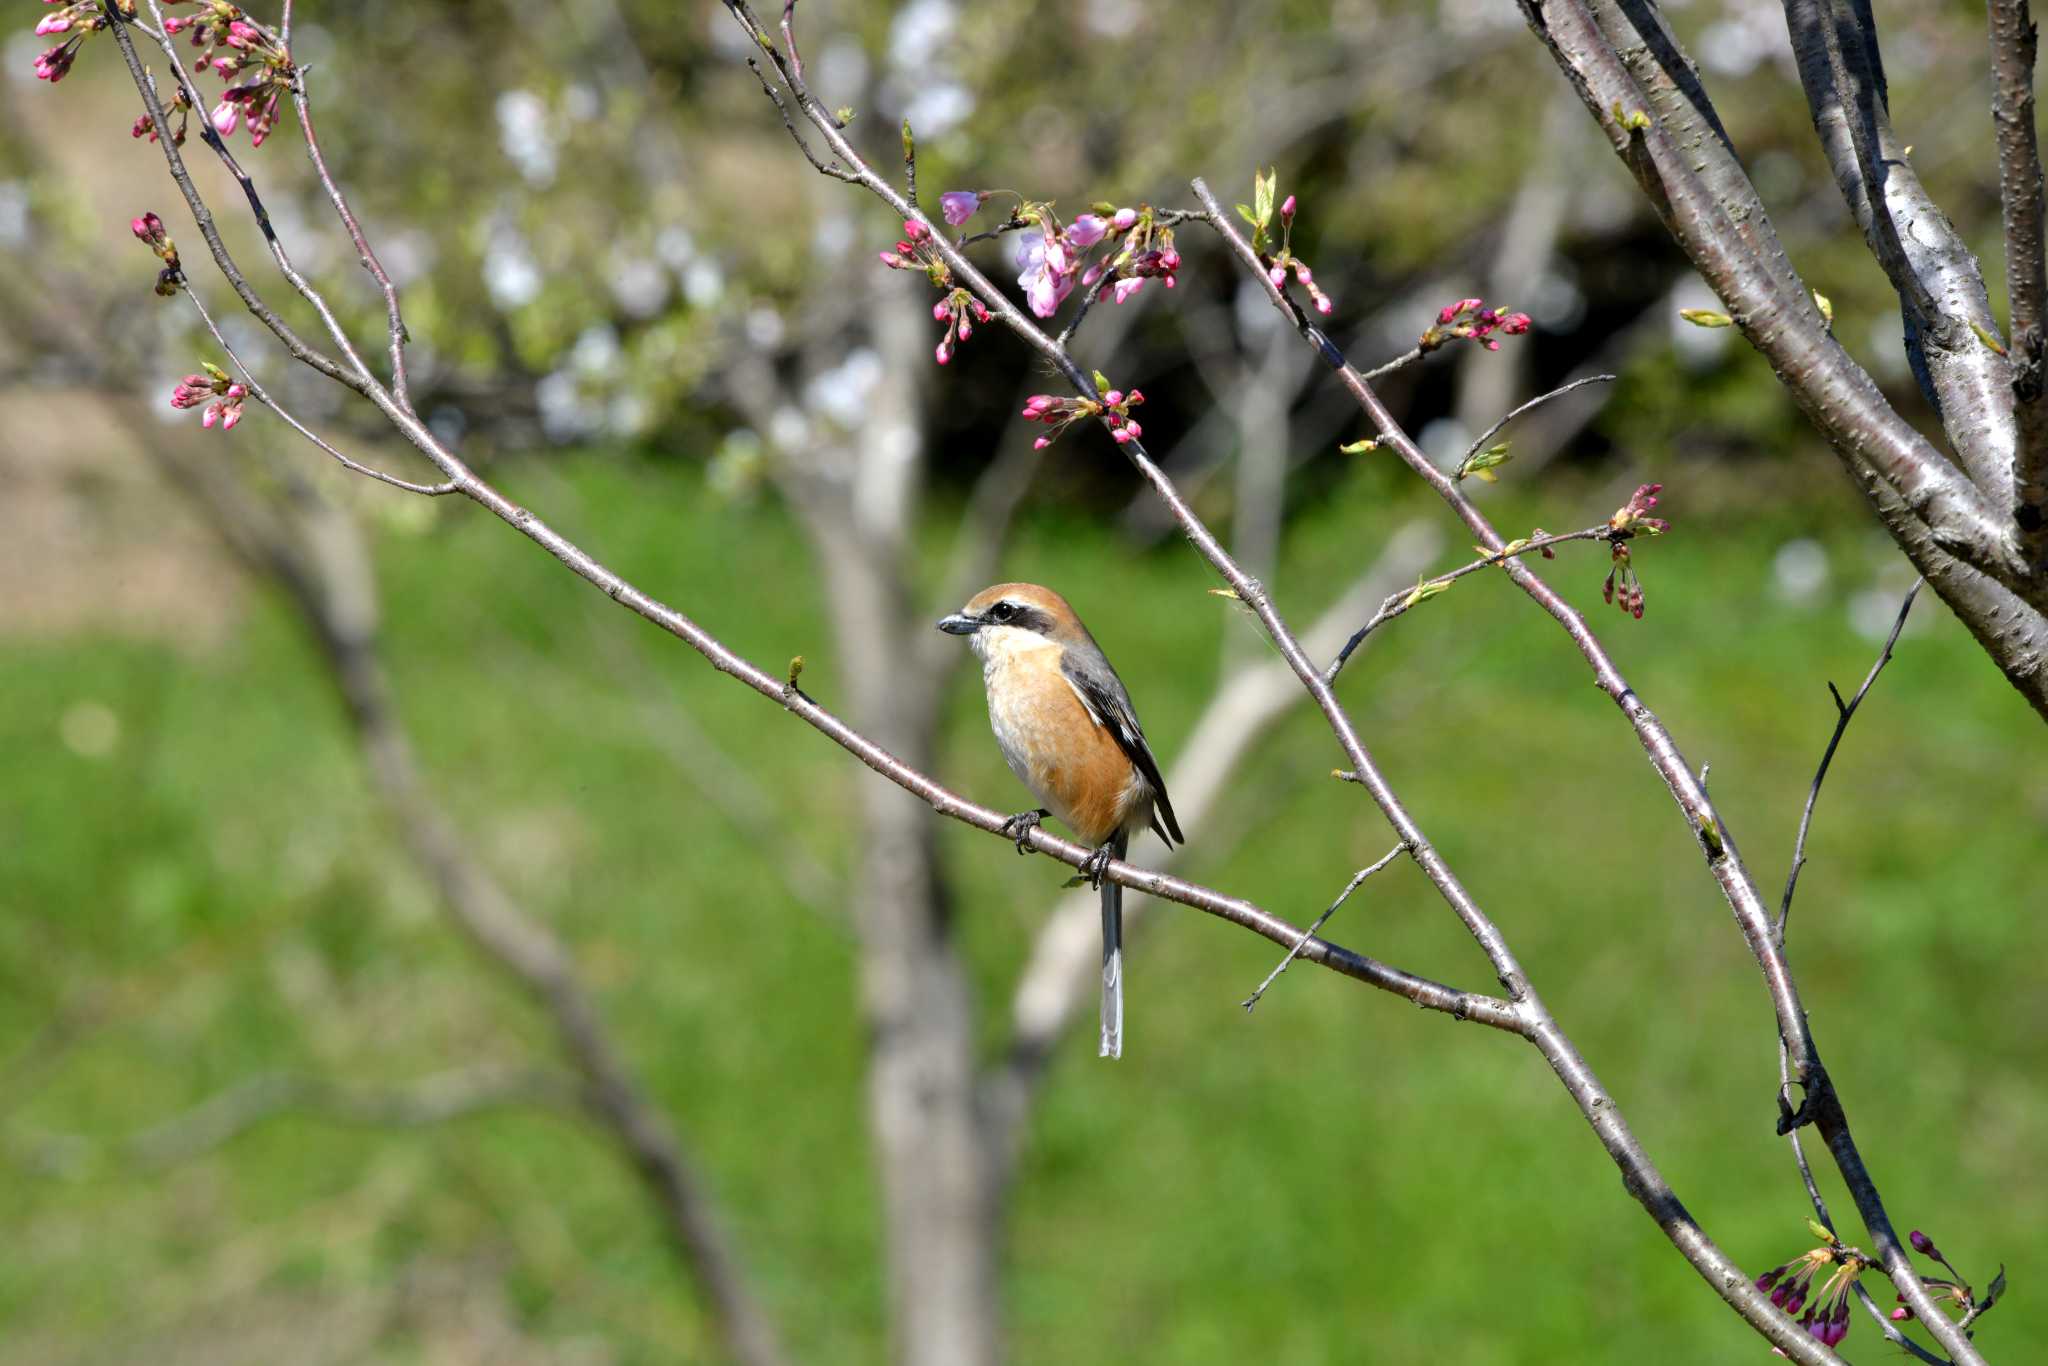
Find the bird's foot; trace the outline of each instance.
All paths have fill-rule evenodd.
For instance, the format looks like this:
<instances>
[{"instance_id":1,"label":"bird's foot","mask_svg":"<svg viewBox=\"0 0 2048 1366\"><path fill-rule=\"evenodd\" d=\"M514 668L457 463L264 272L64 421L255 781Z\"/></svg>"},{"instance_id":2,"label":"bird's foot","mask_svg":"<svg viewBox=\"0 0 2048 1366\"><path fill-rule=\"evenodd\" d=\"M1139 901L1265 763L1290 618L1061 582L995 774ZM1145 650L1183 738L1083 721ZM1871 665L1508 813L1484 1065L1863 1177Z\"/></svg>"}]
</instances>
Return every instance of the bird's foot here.
<instances>
[{"instance_id":1,"label":"bird's foot","mask_svg":"<svg viewBox=\"0 0 2048 1366\"><path fill-rule=\"evenodd\" d=\"M1008 818L1001 827L1000 833L1014 842L1017 852L1021 855L1030 852L1027 842L1030 831L1039 826L1044 818L1051 814L1043 808L1021 812Z\"/></svg>"},{"instance_id":2,"label":"bird's foot","mask_svg":"<svg viewBox=\"0 0 2048 1366\"><path fill-rule=\"evenodd\" d=\"M1105 844L1094 851L1079 867L1080 878L1086 881L1091 888L1099 891L1108 865L1116 855L1112 845Z\"/></svg>"}]
</instances>

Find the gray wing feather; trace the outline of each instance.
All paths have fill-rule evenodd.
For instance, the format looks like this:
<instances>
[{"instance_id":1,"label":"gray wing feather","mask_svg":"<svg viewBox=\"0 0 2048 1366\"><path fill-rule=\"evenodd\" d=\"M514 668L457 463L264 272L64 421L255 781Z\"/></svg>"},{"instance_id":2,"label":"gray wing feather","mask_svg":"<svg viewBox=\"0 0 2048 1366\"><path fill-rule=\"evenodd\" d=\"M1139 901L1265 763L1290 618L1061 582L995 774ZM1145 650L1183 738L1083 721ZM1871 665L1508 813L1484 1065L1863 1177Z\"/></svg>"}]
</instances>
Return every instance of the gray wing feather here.
<instances>
[{"instance_id":1,"label":"gray wing feather","mask_svg":"<svg viewBox=\"0 0 2048 1366\"><path fill-rule=\"evenodd\" d=\"M1062 654L1062 673L1091 716L1108 731L1156 794L1156 813L1165 823L1160 833L1171 842L1186 843L1170 804L1161 772L1147 742L1126 689L1099 649L1085 650L1069 646Z\"/></svg>"}]
</instances>

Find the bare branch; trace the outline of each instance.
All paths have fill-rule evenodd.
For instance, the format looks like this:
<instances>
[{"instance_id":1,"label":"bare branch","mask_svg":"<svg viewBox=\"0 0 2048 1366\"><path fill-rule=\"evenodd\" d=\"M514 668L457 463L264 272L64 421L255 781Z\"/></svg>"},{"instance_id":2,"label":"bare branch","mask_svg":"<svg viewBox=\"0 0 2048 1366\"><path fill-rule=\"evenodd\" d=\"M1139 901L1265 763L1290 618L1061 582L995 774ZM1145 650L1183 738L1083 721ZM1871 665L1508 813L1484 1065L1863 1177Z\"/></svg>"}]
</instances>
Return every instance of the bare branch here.
<instances>
[{"instance_id":1,"label":"bare branch","mask_svg":"<svg viewBox=\"0 0 2048 1366\"><path fill-rule=\"evenodd\" d=\"M2036 121L2035 70L2038 37L2028 0L1988 0L1990 53L1994 84L1992 110L1997 133L2010 317L2013 398L2018 435L2013 464L2014 513L2027 559L2048 574L2048 258L2048 229Z\"/></svg>"},{"instance_id":2,"label":"bare branch","mask_svg":"<svg viewBox=\"0 0 2048 1366\"><path fill-rule=\"evenodd\" d=\"M1888 120L1874 19L1865 0L1785 0L1786 16L1813 123L1840 190L1901 300L1909 358L1969 477L1991 506L2001 509L2009 495L2008 465L2015 436L2007 358L1978 338L1996 331L1986 286L1969 246L1922 186Z\"/></svg>"},{"instance_id":3,"label":"bare branch","mask_svg":"<svg viewBox=\"0 0 2048 1366\"><path fill-rule=\"evenodd\" d=\"M425 496L442 496L457 490L454 480L431 484L419 483L391 475L361 463L346 455L304 425L278 402L261 384L227 339L188 280L183 291L201 317L207 329L235 367L252 396L275 413L296 432L351 471L405 491Z\"/></svg>"},{"instance_id":4,"label":"bare branch","mask_svg":"<svg viewBox=\"0 0 2048 1366\"><path fill-rule=\"evenodd\" d=\"M577 1102L577 1085L565 1074L484 1064L437 1073L403 1085L346 1084L290 1073L267 1073L246 1080L128 1138L123 1145L134 1159L147 1167L165 1166L187 1161L222 1146L273 1118L295 1112L362 1127L422 1128L489 1110L533 1106L573 1112Z\"/></svg>"},{"instance_id":5,"label":"bare branch","mask_svg":"<svg viewBox=\"0 0 2048 1366\"><path fill-rule=\"evenodd\" d=\"M1549 547L1566 542L1605 538L1610 532L1605 524L1576 532L1551 536L1538 536L1525 540L1510 554L1495 551L1455 569L1422 581L1414 587L1391 594L1371 617L1347 640L1324 673L1325 681L1333 682L1351 656L1371 632L1388 621L1404 614L1425 599L1429 589L1445 586L1481 569L1503 566L1522 555L1545 552Z\"/></svg>"},{"instance_id":6,"label":"bare branch","mask_svg":"<svg viewBox=\"0 0 2048 1366\"><path fill-rule=\"evenodd\" d=\"M1845 704L1831 682L1829 687L1838 711L1837 720L1811 784L1796 837L1791 866L1774 930L1775 936L1782 950L1791 905L1799 875L1805 861L1805 846L1818 796L1836 750L1853 716L1879 675L1892 658L1892 651L1903 630L1912 606L1924 580L1917 580L1905 596L1894 623L1878 657L1852 699Z\"/></svg>"},{"instance_id":7,"label":"bare branch","mask_svg":"<svg viewBox=\"0 0 2048 1366\"><path fill-rule=\"evenodd\" d=\"M1406 851L1405 845L1397 845L1376 862L1358 871L1330 904L1304 932L1279 963L1241 1004L1248 1014L1252 1012L1263 995L1350 896L1370 877L1388 866Z\"/></svg>"},{"instance_id":8,"label":"bare branch","mask_svg":"<svg viewBox=\"0 0 2048 1366\"><path fill-rule=\"evenodd\" d=\"M1611 383L1618 377L1610 373L1601 373L1575 379L1525 402L1511 410L1472 442L1467 452L1467 458L1477 453L1514 419L1579 389L1596 383ZM1369 384L1372 376L1367 374L1366 379Z\"/></svg>"},{"instance_id":9,"label":"bare branch","mask_svg":"<svg viewBox=\"0 0 2048 1366\"><path fill-rule=\"evenodd\" d=\"M359 261L377 283L386 303L392 395L397 403L408 412L412 411L404 348L410 337L403 321L397 289L365 235L340 188L326 165L316 134L304 69L294 66L290 73L290 88L301 125L307 151L318 178L358 254ZM287 6L284 28L289 29L289 10Z\"/></svg>"}]
</instances>

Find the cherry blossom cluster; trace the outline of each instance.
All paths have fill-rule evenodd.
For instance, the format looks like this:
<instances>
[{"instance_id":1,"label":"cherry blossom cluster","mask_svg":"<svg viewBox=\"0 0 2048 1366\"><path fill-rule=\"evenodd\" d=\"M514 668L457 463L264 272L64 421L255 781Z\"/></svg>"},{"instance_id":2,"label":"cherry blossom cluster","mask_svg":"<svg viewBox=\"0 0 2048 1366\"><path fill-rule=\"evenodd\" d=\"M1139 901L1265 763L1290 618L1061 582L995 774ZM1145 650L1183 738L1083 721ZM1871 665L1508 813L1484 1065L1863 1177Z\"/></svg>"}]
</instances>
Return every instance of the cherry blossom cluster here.
<instances>
[{"instance_id":1,"label":"cherry blossom cluster","mask_svg":"<svg viewBox=\"0 0 2048 1366\"><path fill-rule=\"evenodd\" d=\"M38 36L68 34L62 43L39 53L33 62L36 79L54 83L63 79L72 68L79 50L87 39L107 26L108 20L98 0L76 0L43 16L33 31ZM119 9L131 18L134 14L134 0L120 0ZM55 4L58 0L43 0L47 4Z\"/></svg>"},{"instance_id":2,"label":"cherry blossom cluster","mask_svg":"<svg viewBox=\"0 0 2048 1366\"><path fill-rule=\"evenodd\" d=\"M152 251L164 264L156 280L155 293L168 298L176 293L183 279L178 251L158 215L151 212L131 220L130 227L132 234Z\"/></svg>"},{"instance_id":3,"label":"cherry blossom cluster","mask_svg":"<svg viewBox=\"0 0 2048 1366\"><path fill-rule=\"evenodd\" d=\"M1486 307L1480 298L1464 298L1456 301L1440 310L1435 324L1425 330L1418 342L1418 349L1426 354L1456 340L1471 340L1490 350L1500 349L1494 333L1511 336L1527 334L1532 322L1526 313L1505 311Z\"/></svg>"},{"instance_id":4,"label":"cherry blossom cluster","mask_svg":"<svg viewBox=\"0 0 2048 1366\"><path fill-rule=\"evenodd\" d=\"M1237 211L1252 228L1252 245L1273 287L1284 292L1290 273L1308 294L1316 311L1327 316L1332 312L1333 303L1315 282L1309 266L1291 251L1291 230L1297 211L1297 200L1291 193L1278 206L1277 212L1280 225L1278 251L1271 251L1277 171L1255 175L1254 205L1237 204Z\"/></svg>"},{"instance_id":5,"label":"cherry blossom cluster","mask_svg":"<svg viewBox=\"0 0 2048 1366\"><path fill-rule=\"evenodd\" d=\"M192 103L187 91L182 86L175 90L165 105L166 122L172 127L172 143L182 147L187 136ZM146 137L151 141L158 141L157 133L151 116L146 111L137 117L131 128L131 137L138 139Z\"/></svg>"},{"instance_id":6,"label":"cherry blossom cluster","mask_svg":"<svg viewBox=\"0 0 2048 1366\"><path fill-rule=\"evenodd\" d=\"M1639 486L1626 504L1610 517L1606 537L1612 548L1612 564L1603 589L1603 599L1639 619L1644 615L1645 598L1641 584L1634 570L1628 541L1639 534L1662 535L1671 529L1667 519L1647 515L1657 504L1662 485L1653 483Z\"/></svg>"},{"instance_id":7,"label":"cherry blossom cluster","mask_svg":"<svg viewBox=\"0 0 2048 1366\"><path fill-rule=\"evenodd\" d=\"M990 320L990 312L966 288L956 287L932 307L934 320L947 324L946 333L936 348L935 357L938 364L945 365L951 360L956 339L963 342L971 337L975 323L987 324Z\"/></svg>"},{"instance_id":8,"label":"cherry blossom cluster","mask_svg":"<svg viewBox=\"0 0 2048 1366\"><path fill-rule=\"evenodd\" d=\"M1108 380L1098 372L1094 377L1098 393L1097 400L1070 398L1041 394L1028 399L1021 413L1025 420L1045 423L1051 432L1034 440L1034 449L1046 449L1075 423L1108 414L1113 439L1121 445L1142 435L1142 427L1130 416L1130 409L1143 403L1145 399L1139 390L1121 391L1110 387Z\"/></svg>"},{"instance_id":9,"label":"cherry blossom cluster","mask_svg":"<svg viewBox=\"0 0 2048 1366\"><path fill-rule=\"evenodd\" d=\"M1847 1337L1850 1322L1849 1301L1857 1277L1873 1263L1856 1250L1843 1247L1829 1235L1829 1242L1759 1276L1755 1283L1757 1290L1769 1293L1772 1303L1788 1315L1799 1315L1799 1326L1824 1346L1833 1348ZM1811 1293L1814 1280L1829 1267L1818 1293Z\"/></svg>"},{"instance_id":10,"label":"cherry blossom cluster","mask_svg":"<svg viewBox=\"0 0 2048 1366\"><path fill-rule=\"evenodd\" d=\"M169 0L173 3L197 3L199 12L190 16L171 16L164 21L167 34L185 33L201 52L196 65L227 82L246 75L241 84L230 86L208 116L216 130L225 138L246 122L252 146L259 146L275 127L279 105L289 88L294 69L287 53L267 32L249 20L243 10L225 0Z\"/></svg>"},{"instance_id":11,"label":"cherry blossom cluster","mask_svg":"<svg viewBox=\"0 0 2048 1366\"><path fill-rule=\"evenodd\" d=\"M184 376L172 394L171 407L182 410L206 404L201 426L209 429L218 424L223 431L231 430L242 418L244 401L248 392L245 386L233 380L227 372L209 362L202 362L203 372Z\"/></svg>"},{"instance_id":12,"label":"cherry blossom cluster","mask_svg":"<svg viewBox=\"0 0 2048 1366\"><path fill-rule=\"evenodd\" d=\"M906 218L902 224L904 238L879 254L880 262L892 269L923 272L933 286L947 292L933 305L933 320L946 324L946 331L935 350L935 359L939 365L949 364L957 344L970 338L976 323L987 323L991 316L985 306L966 289L955 285L951 271L935 245L931 229L921 221Z\"/></svg>"},{"instance_id":13,"label":"cherry blossom cluster","mask_svg":"<svg viewBox=\"0 0 2048 1366\"><path fill-rule=\"evenodd\" d=\"M1161 223L1150 205L1133 208L1099 204L1062 226L1050 203L1026 202L1012 210L1010 224L1035 230L1025 243L1018 283L1033 314L1050 319L1077 286L1089 291L1108 275L1114 302L1124 303L1153 278L1172 288L1181 262L1170 227ZM955 190L940 195L942 214L952 226L963 226L996 191ZM1090 262L1088 254L1100 245L1104 249Z\"/></svg>"}]
</instances>

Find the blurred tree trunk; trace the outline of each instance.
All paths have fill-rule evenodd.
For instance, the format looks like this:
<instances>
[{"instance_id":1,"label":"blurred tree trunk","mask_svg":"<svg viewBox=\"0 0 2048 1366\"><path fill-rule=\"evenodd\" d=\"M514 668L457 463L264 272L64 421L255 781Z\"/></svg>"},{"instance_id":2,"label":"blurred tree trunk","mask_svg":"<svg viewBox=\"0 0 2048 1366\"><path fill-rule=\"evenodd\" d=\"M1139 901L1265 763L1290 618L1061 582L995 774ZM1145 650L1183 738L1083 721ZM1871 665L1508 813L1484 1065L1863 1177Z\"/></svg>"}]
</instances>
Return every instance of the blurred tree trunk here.
<instances>
[{"instance_id":1,"label":"blurred tree trunk","mask_svg":"<svg viewBox=\"0 0 2048 1366\"><path fill-rule=\"evenodd\" d=\"M977 1112L973 1006L968 978L954 941L951 904L937 865L936 826L925 803L893 785L863 784L859 791L863 835L854 914L861 944L862 999L869 1034L868 1113L883 1200L895 1358L905 1366L980 1366L1000 1356L996 1276L998 1210ZM929 772L936 754L938 674L922 666L926 611L911 595L908 555L925 472L919 388L927 369L928 317L912 291L887 289L878 296L869 325L884 375L867 403L863 425L844 442L816 441L780 454L781 481L816 548L839 657L839 677L855 725L912 766Z\"/></svg>"}]
</instances>

